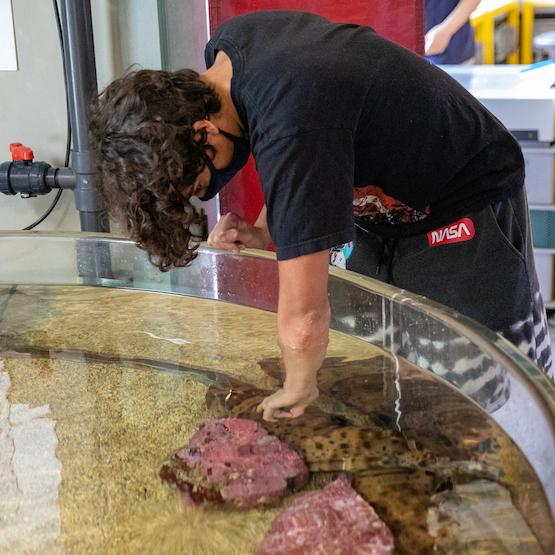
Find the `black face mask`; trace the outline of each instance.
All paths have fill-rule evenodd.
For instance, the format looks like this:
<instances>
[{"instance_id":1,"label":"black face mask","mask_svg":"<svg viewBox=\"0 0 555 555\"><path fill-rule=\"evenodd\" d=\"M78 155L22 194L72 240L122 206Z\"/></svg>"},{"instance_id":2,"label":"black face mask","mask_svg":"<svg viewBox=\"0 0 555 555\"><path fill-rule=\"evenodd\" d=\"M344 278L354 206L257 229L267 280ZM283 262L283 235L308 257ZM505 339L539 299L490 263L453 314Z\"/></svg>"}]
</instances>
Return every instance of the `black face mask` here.
<instances>
[{"instance_id":1,"label":"black face mask","mask_svg":"<svg viewBox=\"0 0 555 555\"><path fill-rule=\"evenodd\" d=\"M210 171L211 177L208 189L201 199L204 201L212 199L233 177L237 173L246 165L251 152L249 141L243 138L234 135L220 129L220 133L234 143L234 149L231 161L228 166L222 169L216 169L210 157L206 156L206 161Z\"/></svg>"}]
</instances>

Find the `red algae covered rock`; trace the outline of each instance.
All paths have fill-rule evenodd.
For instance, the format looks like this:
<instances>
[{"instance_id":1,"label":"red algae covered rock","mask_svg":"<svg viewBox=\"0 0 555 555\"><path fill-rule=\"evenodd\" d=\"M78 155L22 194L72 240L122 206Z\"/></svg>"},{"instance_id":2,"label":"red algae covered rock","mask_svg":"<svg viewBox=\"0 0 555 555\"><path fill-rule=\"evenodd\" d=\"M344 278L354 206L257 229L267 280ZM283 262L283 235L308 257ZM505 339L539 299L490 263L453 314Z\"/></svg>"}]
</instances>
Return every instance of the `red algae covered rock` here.
<instances>
[{"instance_id":1,"label":"red algae covered rock","mask_svg":"<svg viewBox=\"0 0 555 555\"><path fill-rule=\"evenodd\" d=\"M372 507L361 498L352 487L346 477L342 476L322 489L299 496L279 515L274 520L270 529L257 551L255 555L390 555L394 548L393 537L388 527L378 516Z\"/></svg>"},{"instance_id":2,"label":"red algae covered rock","mask_svg":"<svg viewBox=\"0 0 555 555\"><path fill-rule=\"evenodd\" d=\"M181 491L184 502L188 505L196 505L206 500L232 503L238 506L251 507L276 503L291 489L299 489L307 483L308 471L303 459L289 446L270 434L256 421L238 418L229 418L208 421L194 434L188 444L174 452L170 459L163 464L159 474L165 482L175 484Z\"/></svg>"}]
</instances>

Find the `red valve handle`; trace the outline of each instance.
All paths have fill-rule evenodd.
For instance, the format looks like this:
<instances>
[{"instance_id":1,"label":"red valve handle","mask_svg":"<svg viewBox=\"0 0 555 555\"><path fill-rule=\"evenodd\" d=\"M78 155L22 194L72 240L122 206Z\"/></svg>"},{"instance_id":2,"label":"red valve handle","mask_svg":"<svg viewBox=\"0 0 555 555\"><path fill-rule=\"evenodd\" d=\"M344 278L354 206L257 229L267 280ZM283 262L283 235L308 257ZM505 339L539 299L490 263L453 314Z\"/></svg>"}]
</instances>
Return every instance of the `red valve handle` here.
<instances>
[{"instance_id":1,"label":"red valve handle","mask_svg":"<svg viewBox=\"0 0 555 555\"><path fill-rule=\"evenodd\" d=\"M34 154L31 148L27 147L21 143L17 142L10 144L10 150L12 157L12 161L32 161L34 157Z\"/></svg>"}]
</instances>

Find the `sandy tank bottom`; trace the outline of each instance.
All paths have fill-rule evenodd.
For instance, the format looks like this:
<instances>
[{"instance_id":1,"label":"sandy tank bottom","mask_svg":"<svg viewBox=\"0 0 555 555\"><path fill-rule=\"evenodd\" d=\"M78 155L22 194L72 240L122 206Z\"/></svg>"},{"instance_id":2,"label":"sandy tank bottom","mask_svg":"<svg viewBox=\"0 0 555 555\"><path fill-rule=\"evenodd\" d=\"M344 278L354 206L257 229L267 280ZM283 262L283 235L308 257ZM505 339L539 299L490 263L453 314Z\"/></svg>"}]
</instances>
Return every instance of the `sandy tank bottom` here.
<instances>
[{"instance_id":1,"label":"sandy tank bottom","mask_svg":"<svg viewBox=\"0 0 555 555\"><path fill-rule=\"evenodd\" d=\"M209 371L230 375L260 387L272 387L275 382L261 371L258 361L279 356L275 341L275 315L232 305L168 295L82 287L19 287L0 289L0 474L0 553L178 553L253 553L279 509L240 511L211 510L207 513L183 510L175 491L162 484L157 474L161 464L173 450L184 444L209 415L204 398L213 377ZM351 354L355 358L374 357L379 350L339 334L332 334L329 355ZM188 369L201 371L194 378L186 376ZM173 361L169 365L150 366L158 361Z\"/></svg>"},{"instance_id":2,"label":"sandy tank bottom","mask_svg":"<svg viewBox=\"0 0 555 555\"><path fill-rule=\"evenodd\" d=\"M183 509L175 491L161 483L157 471L171 452L186 443L202 422L214 414L207 408L206 395L210 387L224 387L236 380L262 390L275 388L279 354L275 341L275 315L229 304L171 295L87 287L37 286L0 287L0 553L173 553L246 555L255 551L273 519L291 498L286 498L279 507L263 510ZM359 378L369 372L381 380L381 373L392 369L392 358L381 350L359 340L332 331L327 358L342 367L359 367L358 381L353 381L366 404ZM516 453L510 443L504 442L503 458L495 454L496 462L507 461L505 471L511 483L531 481L529 469L510 464ZM344 415L346 405L332 395L322 395L317 410ZM331 479L325 464L308 487L318 487ZM533 489L532 485L518 494L525 502ZM351 418L365 424L365 416L355 411ZM545 511L534 505L539 519L545 519Z\"/></svg>"}]
</instances>

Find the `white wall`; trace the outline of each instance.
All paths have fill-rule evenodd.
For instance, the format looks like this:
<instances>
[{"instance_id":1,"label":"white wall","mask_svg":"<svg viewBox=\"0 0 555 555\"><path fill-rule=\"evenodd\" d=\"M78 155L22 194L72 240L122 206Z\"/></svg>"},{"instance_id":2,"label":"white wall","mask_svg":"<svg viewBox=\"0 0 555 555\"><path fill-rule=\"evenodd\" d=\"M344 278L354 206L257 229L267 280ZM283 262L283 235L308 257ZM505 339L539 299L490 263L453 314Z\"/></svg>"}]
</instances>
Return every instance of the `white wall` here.
<instances>
[{"instance_id":1,"label":"white wall","mask_svg":"<svg viewBox=\"0 0 555 555\"><path fill-rule=\"evenodd\" d=\"M22 142L33 149L36 158L55 166L63 164L66 138L66 111L61 56L52 0L13 0L14 27L18 61L18 71L0 71L0 162L10 160L9 142ZM160 43L156 0L91 0L99 87L103 87L133 64L152 69L160 69ZM33 199L22 199L18 196L0 195L0 230L20 229L36 220L52 202L55 192ZM56 209L37 229L44 230L79 230L79 216L74 207L73 192L65 191Z\"/></svg>"},{"instance_id":2,"label":"white wall","mask_svg":"<svg viewBox=\"0 0 555 555\"><path fill-rule=\"evenodd\" d=\"M61 57L52 3L44 0L13 0L13 9L15 34L19 71L0 71L0 163L10 159L9 143L18 141L31 146L37 160L43 160L53 165L62 165L65 151L66 128L65 103ZM0 230L20 229L36 220L53 201L53 194L40 198L25 200L0 194ZM79 218L73 207L73 193L65 191L59 205L39 229L79 229Z\"/></svg>"},{"instance_id":3,"label":"white wall","mask_svg":"<svg viewBox=\"0 0 555 555\"><path fill-rule=\"evenodd\" d=\"M18 141L28 145L33 149L36 158L57 167L63 163L66 135L66 115L61 56L52 0L12 0L18 64L18 71L0 71L0 163L10 159L8 147L10 142ZM99 91L130 67L156 69L162 68L162 49L167 70L173 70L184 67L192 67L199 72L204 68L203 51L207 36L205 0L91 0ZM20 229L35 221L51 203L56 191L46 196L30 199L0 195L0 230ZM65 191L56 209L37 229L42 230L79 230L79 218L74 206L73 192ZM212 225L216 222L216 202L202 203Z\"/></svg>"}]
</instances>

